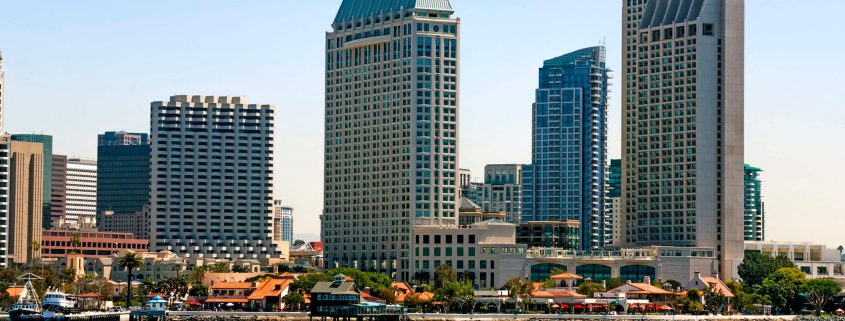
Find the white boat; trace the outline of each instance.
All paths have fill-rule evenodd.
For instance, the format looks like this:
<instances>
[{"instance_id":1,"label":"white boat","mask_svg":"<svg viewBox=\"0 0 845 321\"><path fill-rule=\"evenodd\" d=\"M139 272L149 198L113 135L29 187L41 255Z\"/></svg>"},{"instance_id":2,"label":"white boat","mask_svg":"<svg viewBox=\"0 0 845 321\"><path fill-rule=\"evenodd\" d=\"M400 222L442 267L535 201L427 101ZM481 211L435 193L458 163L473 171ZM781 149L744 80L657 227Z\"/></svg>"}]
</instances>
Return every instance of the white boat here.
<instances>
[{"instance_id":1,"label":"white boat","mask_svg":"<svg viewBox=\"0 0 845 321\"><path fill-rule=\"evenodd\" d=\"M53 290L48 290L45 294L44 300L42 302L42 306L44 310L48 310L52 311L63 312L68 311L72 309L76 306L76 301L68 298L68 295L56 289L51 289Z\"/></svg>"},{"instance_id":2,"label":"white boat","mask_svg":"<svg viewBox=\"0 0 845 321\"><path fill-rule=\"evenodd\" d=\"M16 302L11 307L8 312L9 316L11 320L20 320L31 317L41 317L42 309L36 292L31 281L41 279L41 278L33 274L28 273L18 278L19 279L25 279L26 283Z\"/></svg>"}]
</instances>

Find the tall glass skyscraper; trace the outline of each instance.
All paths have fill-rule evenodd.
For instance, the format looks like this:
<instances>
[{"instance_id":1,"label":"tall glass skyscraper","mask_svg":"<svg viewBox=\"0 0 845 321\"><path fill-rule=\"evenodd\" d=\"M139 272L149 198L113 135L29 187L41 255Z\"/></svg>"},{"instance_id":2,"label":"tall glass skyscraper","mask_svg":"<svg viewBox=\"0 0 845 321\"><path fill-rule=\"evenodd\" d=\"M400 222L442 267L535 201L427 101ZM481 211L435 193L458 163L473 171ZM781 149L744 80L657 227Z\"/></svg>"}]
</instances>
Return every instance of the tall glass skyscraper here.
<instances>
[{"instance_id":1,"label":"tall glass skyscraper","mask_svg":"<svg viewBox=\"0 0 845 321\"><path fill-rule=\"evenodd\" d=\"M97 214L99 222L103 211L113 211L115 215L133 214L142 210L144 205L149 203L150 197L150 145L147 133L130 133L122 131L111 131L98 135L97 162Z\"/></svg>"},{"instance_id":2,"label":"tall glass skyscraper","mask_svg":"<svg viewBox=\"0 0 845 321\"><path fill-rule=\"evenodd\" d=\"M536 100L533 107L532 150L532 164L523 169L523 206L522 221L576 220L581 222L581 249L599 249L607 245L605 219L606 150L607 144L606 133L607 113L608 71L605 65L605 48L600 46L581 49L546 61L539 71L539 87L536 92Z\"/></svg>"},{"instance_id":3,"label":"tall glass skyscraper","mask_svg":"<svg viewBox=\"0 0 845 321\"><path fill-rule=\"evenodd\" d=\"M412 274L414 226L457 226L459 185L458 164L458 120L459 20L452 17L453 11L448 0L343 0L332 25L332 30L325 35L325 125L324 212L321 218L326 268L341 266L386 273L400 280L409 280Z\"/></svg>"},{"instance_id":4,"label":"tall glass skyscraper","mask_svg":"<svg viewBox=\"0 0 845 321\"><path fill-rule=\"evenodd\" d=\"M623 0L622 30L622 118L623 186L622 201L624 213L623 240L628 246L648 246L653 245L706 247L715 249L720 266L717 272L726 280L738 277L735 268L743 258L743 170L744 0Z\"/></svg>"},{"instance_id":5,"label":"tall glass skyscraper","mask_svg":"<svg viewBox=\"0 0 845 321\"><path fill-rule=\"evenodd\" d=\"M761 191L762 183L759 176L763 169L746 164L744 166L744 240L749 241L765 241L765 209Z\"/></svg>"}]
</instances>

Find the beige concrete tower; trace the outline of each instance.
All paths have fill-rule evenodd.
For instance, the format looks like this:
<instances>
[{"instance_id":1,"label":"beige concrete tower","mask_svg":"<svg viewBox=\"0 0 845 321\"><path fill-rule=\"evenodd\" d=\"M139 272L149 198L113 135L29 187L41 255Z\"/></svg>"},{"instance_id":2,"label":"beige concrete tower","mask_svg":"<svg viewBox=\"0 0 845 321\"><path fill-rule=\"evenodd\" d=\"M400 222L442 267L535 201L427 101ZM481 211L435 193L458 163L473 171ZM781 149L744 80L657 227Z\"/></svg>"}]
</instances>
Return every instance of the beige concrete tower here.
<instances>
[{"instance_id":1,"label":"beige concrete tower","mask_svg":"<svg viewBox=\"0 0 845 321\"><path fill-rule=\"evenodd\" d=\"M744 0L623 0L622 30L623 164L622 176L623 240L626 245L664 245L710 247L715 248L720 266L709 272L719 272L725 280L736 276L736 268L743 256L743 122Z\"/></svg>"},{"instance_id":2,"label":"beige concrete tower","mask_svg":"<svg viewBox=\"0 0 845 321\"><path fill-rule=\"evenodd\" d=\"M452 17L453 11L448 0L429 1L417 0L344 0L325 39L325 145L324 212L322 216L322 239L325 244L325 263L327 267L343 266L387 273L401 280L408 280L411 274L413 226L457 226L458 205L458 120L459 20Z\"/></svg>"},{"instance_id":3,"label":"beige concrete tower","mask_svg":"<svg viewBox=\"0 0 845 321\"><path fill-rule=\"evenodd\" d=\"M15 141L10 141L10 163L9 232L9 255L13 258L13 262L24 264L29 263L40 256L40 252L33 248L33 244L41 244L42 229L43 191L43 148L42 143Z\"/></svg>"}]
</instances>

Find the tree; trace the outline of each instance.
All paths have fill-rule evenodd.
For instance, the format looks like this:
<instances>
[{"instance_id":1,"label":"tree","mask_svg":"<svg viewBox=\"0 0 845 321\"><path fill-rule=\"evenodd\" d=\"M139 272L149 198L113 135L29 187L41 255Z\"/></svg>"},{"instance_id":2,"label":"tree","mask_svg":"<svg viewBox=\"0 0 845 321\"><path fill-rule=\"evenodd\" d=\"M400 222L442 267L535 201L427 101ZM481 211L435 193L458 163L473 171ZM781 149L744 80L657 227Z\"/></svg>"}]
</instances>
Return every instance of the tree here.
<instances>
[{"instance_id":1,"label":"tree","mask_svg":"<svg viewBox=\"0 0 845 321\"><path fill-rule=\"evenodd\" d=\"M544 282L543 282L541 286L543 289L553 288L557 287L557 283L553 280L548 280Z\"/></svg>"},{"instance_id":2,"label":"tree","mask_svg":"<svg viewBox=\"0 0 845 321\"><path fill-rule=\"evenodd\" d=\"M118 267L127 270L127 289L126 306L129 307L131 303L131 290L132 274L133 270L141 268L143 265L142 261L135 252L127 251L122 256L118 258Z\"/></svg>"},{"instance_id":3,"label":"tree","mask_svg":"<svg viewBox=\"0 0 845 321\"><path fill-rule=\"evenodd\" d=\"M241 265L242 266L234 266L231 270L232 272L239 273L248 273L250 272L249 268Z\"/></svg>"},{"instance_id":4,"label":"tree","mask_svg":"<svg viewBox=\"0 0 845 321\"><path fill-rule=\"evenodd\" d=\"M834 298L841 290L841 289L838 283L832 279L828 278L821 278L819 279L814 279L807 282L801 286L801 292L805 294L810 304L814 307L816 315L819 316L824 306Z\"/></svg>"},{"instance_id":5,"label":"tree","mask_svg":"<svg viewBox=\"0 0 845 321\"><path fill-rule=\"evenodd\" d=\"M453 280L454 281L445 280L440 287L435 288L434 295L435 293L435 300L443 301L447 303L447 312L451 312L451 307L453 303L460 302L469 298L472 298L474 294L471 283Z\"/></svg>"},{"instance_id":6,"label":"tree","mask_svg":"<svg viewBox=\"0 0 845 321\"><path fill-rule=\"evenodd\" d=\"M843 253L843 250L845 250L845 247L842 246L844 245L839 245L837 248L838 252L839 250L840 256L841 257Z\"/></svg>"},{"instance_id":7,"label":"tree","mask_svg":"<svg viewBox=\"0 0 845 321\"><path fill-rule=\"evenodd\" d=\"M32 252L32 256L33 260L38 260L36 259L40 257L40 252L41 246L39 242L35 241L33 241L32 243L31 241L30 247Z\"/></svg>"},{"instance_id":8,"label":"tree","mask_svg":"<svg viewBox=\"0 0 845 321\"><path fill-rule=\"evenodd\" d=\"M285 304L285 308L289 311L299 311L301 306L305 301L303 295L296 291L292 291L286 295L282 298L282 302Z\"/></svg>"},{"instance_id":9,"label":"tree","mask_svg":"<svg viewBox=\"0 0 845 321\"><path fill-rule=\"evenodd\" d=\"M670 279L663 283L666 284L670 287L672 291L676 291L683 286L679 281L671 279Z\"/></svg>"},{"instance_id":10,"label":"tree","mask_svg":"<svg viewBox=\"0 0 845 321\"><path fill-rule=\"evenodd\" d=\"M292 284L292 290L299 290L308 292L312 290L315 284L318 282L332 281L333 277L326 273L311 273L309 274L301 275L294 280Z\"/></svg>"},{"instance_id":11,"label":"tree","mask_svg":"<svg viewBox=\"0 0 845 321\"><path fill-rule=\"evenodd\" d=\"M612 278L605 280L605 285L606 289L614 289L627 283L625 282L627 281L620 279L622 278Z\"/></svg>"},{"instance_id":12,"label":"tree","mask_svg":"<svg viewBox=\"0 0 845 321\"><path fill-rule=\"evenodd\" d=\"M606 291L605 287L602 284L594 282L589 281L583 282L577 287L576 292L587 296L588 297L593 297L593 294L597 292L602 292Z\"/></svg>"},{"instance_id":13,"label":"tree","mask_svg":"<svg viewBox=\"0 0 845 321\"><path fill-rule=\"evenodd\" d=\"M509 280L504 284L504 289L508 290L508 295L513 299L518 311L522 306L522 302L530 297L531 293L533 290L533 283L526 281L524 281L518 277L516 277Z\"/></svg>"},{"instance_id":14,"label":"tree","mask_svg":"<svg viewBox=\"0 0 845 321\"><path fill-rule=\"evenodd\" d=\"M755 287L755 292L767 296L771 301L773 306L782 311L790 311L798 312L801 308L799 293L800 287L807 282L806 275L797 268L781 268L776 271L764 279L762 283Z\"/></svg>"},{"instance_id":15,"label":"tree","mask_svg":"<svg viewBox=\"0 0 845 321\"><path fill-rule=\"evenodd\" d=\"M796 266L784 256L773 257L768 255L753 252L745 254L743 261L738 267L738 273L746 286L751 287L762 283L765 278L781 268L793 268Z\"/></svg>"},{"instance_id":16,"label":"tree","mask_svg":"<svg viewBox=\"0 0 845 321\"><path fill-rule=\"evenodd\" d=\"M195 297L207 297L208 295L208 289L205 285L198 283L192 285L189 291L189 295Z\"/></svg>"},{"instance_id":17,"label":"tree","mask_svg":"<svg viewBox=\"0 0 845 321\"><path fill-rule=\"evenodd\" d=\"M703 307L700 302L701 297L698 290L694 289L690 289L690 290L683 294L675 297L675 301L676 309L678 309L682 306L685 311L693 313L703 311Z\"/></svg>"},{"instance_id":18,"label":"tree","mask_svg":"<svg viewBox=\"0 0 845 321\"><path fill-rule=\"evenodd\" d=\"M294 241L293 244L294 247L298 247L304 245L305 243L306 242L300 239L298 239Z\"/></svg>"},{"instance_id":19,"label":"tree","mask_svg":"<svg viewBox=\"0 0 845 321\"><path fill-rule=\"evenodd\" d=\"M376 297L386 301L387 304L394 304L396 303L396 299L395 290L391 288L383 288L376 291L374 291Z\"/></svg>"},{"instance_id":20,"label":"tree","mask_svg":"<svg viewBox=\"0 0 845 321\"><path fill-rule=\"evenodd\" d=\"M232 271L228 263L224 262L218 262L213 264L205 266L206 267L205 272L218 273L227 273L232 272Z\"/></svg>"},{"instance_id":21,"label":"tree","mask_svg":"<svg viewBox=\"0 0 845 321\"><path fill-rule=\"evenodd\" d=\"M80 253L79 249L81 246L81 238L80 233L75 233L70 236L70 237L69 241L70 245L76 249L73 253Z\"/></svg>"},{"instance_id":22,"label":"tree","mask_svg":"<svg viewBox=\"0 0 845 321\"><path fill-rule=\"evenodd\" d=\"M714 287L708 290L704 291L704 308L708 311L713 311L715 312L722 311L727 308L728 300L725 296L721 289L717 289Z\"/></svg>"},{"instance_id":23,"label":"tree","mask_svg":"<svg viewBox=\"0 0 845 321\"><path fill-rule=\"evenodd\" d=\"M439 287L443 286L447 282L452 282L457 281L457 274L454 269L450 266L445 264L438 266L435 270L435 287Z\"/></svg>"}]
</instances>

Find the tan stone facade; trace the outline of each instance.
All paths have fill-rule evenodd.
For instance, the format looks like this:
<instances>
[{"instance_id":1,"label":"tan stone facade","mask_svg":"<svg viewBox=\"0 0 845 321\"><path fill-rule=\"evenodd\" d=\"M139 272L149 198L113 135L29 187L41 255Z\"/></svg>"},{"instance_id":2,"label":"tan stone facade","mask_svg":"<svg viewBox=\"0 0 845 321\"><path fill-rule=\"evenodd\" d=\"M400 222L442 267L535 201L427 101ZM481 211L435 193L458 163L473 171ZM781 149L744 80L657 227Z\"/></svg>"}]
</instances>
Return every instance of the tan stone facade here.
<instances>
[{"instance_id":1,"label":"tan stone facade","mask_svg":"<svg viewBox=\"0 0 845 321\"><path fill-rule=\"evenodd\" d=\"M29 263L40 257L40 253L33 248L34 244L41 245L42 223L42 211L44 174L43 147L41 143L11 141L10 157L9 237L10 247L10 256L13 256L13 262L24 264Z\"/></svg>"}]
</instances>

